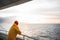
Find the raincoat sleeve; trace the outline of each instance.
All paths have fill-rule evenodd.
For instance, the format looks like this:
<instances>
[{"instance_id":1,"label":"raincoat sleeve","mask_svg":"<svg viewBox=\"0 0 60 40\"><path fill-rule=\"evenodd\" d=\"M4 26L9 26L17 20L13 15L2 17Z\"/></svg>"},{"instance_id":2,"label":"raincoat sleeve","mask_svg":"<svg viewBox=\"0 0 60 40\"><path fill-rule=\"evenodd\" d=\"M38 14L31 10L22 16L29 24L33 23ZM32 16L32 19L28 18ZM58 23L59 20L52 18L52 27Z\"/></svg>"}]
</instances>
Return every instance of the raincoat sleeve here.
<instances>
[{"instance_id":1,"label":"raincoat sleeve","mask_svg":"<svg viewBox=\"0 0 60 40\"><path fill-rule=\"evenodd\" d=\"M19 29L17 25L16 24L15 29L17 32L17 33L21 35L21 31Z\"/></svg>"}]
</instances>

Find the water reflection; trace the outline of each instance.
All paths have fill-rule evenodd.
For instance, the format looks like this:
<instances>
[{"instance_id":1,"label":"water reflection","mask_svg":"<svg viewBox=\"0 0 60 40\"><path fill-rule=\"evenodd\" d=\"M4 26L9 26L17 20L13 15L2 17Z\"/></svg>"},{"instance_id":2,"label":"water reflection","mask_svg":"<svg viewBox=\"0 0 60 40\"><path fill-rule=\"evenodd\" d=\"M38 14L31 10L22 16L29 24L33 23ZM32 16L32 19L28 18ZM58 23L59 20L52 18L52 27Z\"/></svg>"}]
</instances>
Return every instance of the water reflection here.
<instances>
[{"instance_id":1,"label":"water reflection","mask_svg":"<svg viewBox=\"0 0 60 40\"><path fill-rule=\"evenodd\" d=\"M60 40L60 31L59 33L60 29L60 24L31 24L31 26L30 24L28 28L25 24L25 26L26 30L25 31L29 32L27 33L25 34L28 35L36 39L37 40ZM31 39L27 37L27 38L24 39L28 40L33 40Z\"/></svg>"},{"instance_id":2,"label":"water reflection","mask_svg":"<svg viewBox=\"0 0 60 40\"><path fill-rule=\"evenodd\" d=\"M30 26L26 29L28 30L24 30L30 32L25 34L24 33L22 34L23 38L23 40L60 40L60 31L59 33L60 29L60 24L33 24L29 25ZM26 24L25 27L27 27ZM23 30L23 29L22 28L22 30ZM1 30L0 32L1 33ZM4 32L3 31L3 33L4 33ZM31 34L30 35L30 33L31 33ZM0 34L0 35L1 35L2 34ZM27 34L27 35L26 36L26 34Z\"/></svg>"}]
</instances>

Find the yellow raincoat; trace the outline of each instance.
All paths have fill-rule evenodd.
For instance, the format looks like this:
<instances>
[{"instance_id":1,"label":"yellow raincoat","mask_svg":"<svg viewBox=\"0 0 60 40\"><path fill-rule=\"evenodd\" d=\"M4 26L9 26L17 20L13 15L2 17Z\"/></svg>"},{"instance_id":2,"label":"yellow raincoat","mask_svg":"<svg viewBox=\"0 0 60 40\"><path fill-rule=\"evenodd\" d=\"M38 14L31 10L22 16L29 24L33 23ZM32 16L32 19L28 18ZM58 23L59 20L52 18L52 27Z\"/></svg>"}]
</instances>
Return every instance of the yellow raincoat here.
<instances>
[{"instance_id":1,"label":"yellow raincoat","mask_svg":"<svg viewBox=\"0 0 60 40\"><path fill-rule=\"evenodd\" d=\"M17 33L18 34L22 35L21 34L21 32L16 24L13 24L13 25L10 29L7 36L7 40L16 40Z\"/></svg>"}]
</instances>

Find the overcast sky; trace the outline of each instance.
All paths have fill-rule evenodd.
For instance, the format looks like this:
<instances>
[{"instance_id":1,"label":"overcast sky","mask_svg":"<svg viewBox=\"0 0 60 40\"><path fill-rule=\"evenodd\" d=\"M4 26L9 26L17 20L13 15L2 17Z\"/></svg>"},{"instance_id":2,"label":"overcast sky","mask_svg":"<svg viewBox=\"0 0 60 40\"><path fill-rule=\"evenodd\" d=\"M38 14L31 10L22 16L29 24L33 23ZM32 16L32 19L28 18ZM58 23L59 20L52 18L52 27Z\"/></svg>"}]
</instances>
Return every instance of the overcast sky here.
<instances>
[{"instance_id":1,"label":"overcast sky","mask_svg":"<svg viewBox=\"0 0 60 40\"><path fill-rule=\"evenodd\" d=\"M60 0L32 0L32 1L22 4L15 6L2 10L0 10L1 17L2 15L3 17L7 16L5 17L10 16L18 16L18 18L16 19L26 22L40 22L42 18L44 21L46 18L50 19L48 18L56 19L54 18L60 19ZM6 16L6 14L7 14L7 15Z\"/></svg>"},{"instance_id":2,"label":"overcast sky","mask_svg":"<svg viewBox=\"0 0 60 40\"><path fill-rule=\"evenodd\" d=\"M7 11L13 13L13 12L15 13L16 11L18 14L19 12L23 11L23 12L27 12L28 11L34 10L35 11L36 10L36 11L54 11L55 12L55 11L60 11L60 0L32 0L33 1L27 2L28 3L21 4L17 6L15 6L1 11L0 12L4 13L4 12L7 12ZM6 10L8 10L6 11ZM40 13L39 13L40 14Z\"/></svg>"}]
</instances>

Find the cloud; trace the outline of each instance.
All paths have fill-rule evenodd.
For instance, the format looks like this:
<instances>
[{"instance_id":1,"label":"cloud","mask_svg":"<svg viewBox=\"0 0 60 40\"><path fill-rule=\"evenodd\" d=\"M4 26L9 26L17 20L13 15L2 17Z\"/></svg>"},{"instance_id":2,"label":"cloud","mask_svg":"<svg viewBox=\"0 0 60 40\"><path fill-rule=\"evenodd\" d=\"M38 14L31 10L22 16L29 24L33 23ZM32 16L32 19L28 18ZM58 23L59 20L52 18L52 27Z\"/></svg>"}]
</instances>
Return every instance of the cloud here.
<instances>
[{"instance_id":1,"label":"cloud","mask_svg":"<svg viewBox=\"0 0 60 40\"><path fill-rule=\"evenodd\" d=\"M0 23L6 23L4 24L8 23L11 23L17 18L13 16L11 17L0 17ZM3 16L3 15L2 14L2 16Z\"/></svg>"},{"instance_id":2,"label":"cloud","mask_svg":"<svg viewBox=\"0 0 60 40\"><path fill-rule=\"evenodd\" d=\"M0 23L3 23L6 19L5 18L1 18L0 16Z\"/></svg>"}]
</instances>

